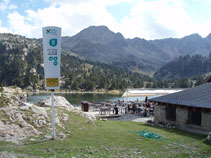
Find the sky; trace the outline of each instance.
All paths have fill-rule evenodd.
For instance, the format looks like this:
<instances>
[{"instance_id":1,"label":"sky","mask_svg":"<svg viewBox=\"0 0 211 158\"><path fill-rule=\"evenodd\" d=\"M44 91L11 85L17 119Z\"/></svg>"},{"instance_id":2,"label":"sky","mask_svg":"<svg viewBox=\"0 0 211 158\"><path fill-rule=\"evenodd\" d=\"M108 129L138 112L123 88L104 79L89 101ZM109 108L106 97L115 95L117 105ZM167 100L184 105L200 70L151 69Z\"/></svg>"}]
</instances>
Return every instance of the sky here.
<instances>
[{"instance_id":1,"label":"sky","mask_svg":"<svg viewBox=\"0 0 211 158\"><path fill-rule=\"evenodd\" d=\"M173 38L180 38L195 33L197 33L203 37L206 37L211 31L211 0L0 0L0 33L10 33L22 35L31 38L38 38L42 37L42 27L47 26L57 26L62 28L62 36L72 36L78 33L82 30L90 26L106 25L112 32L120 32L126 38L133 38L137 37L147 39L147 40L160 39L172 37Z\"/></svg>"}]
</instances>

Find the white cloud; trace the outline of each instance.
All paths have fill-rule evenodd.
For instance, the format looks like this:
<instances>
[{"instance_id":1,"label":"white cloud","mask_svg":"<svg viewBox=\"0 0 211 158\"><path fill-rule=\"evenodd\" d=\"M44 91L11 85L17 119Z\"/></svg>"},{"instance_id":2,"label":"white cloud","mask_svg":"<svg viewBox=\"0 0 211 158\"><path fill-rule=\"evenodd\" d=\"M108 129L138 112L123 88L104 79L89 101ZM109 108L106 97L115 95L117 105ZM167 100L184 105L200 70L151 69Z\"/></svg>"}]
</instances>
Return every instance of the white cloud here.
<instances>
[{"instance_id":1,"label":"white cloud","mask_svg":"<svg viewBox=\"0 0 211 158\"><path fill-rule=\"evenodd\" d=\"M2 0L4 1L0 2L0 11L5 12L7 9L12 10L17 8L18 7L12 4L10 4L10 0Z\"/></svg>"},{"instance_id":2,"label":"white cloud","mask_svg":"<svg viewBox=\"0 0 211 158\"><path fill-rule=\"evenodd\" d=\"M25 35L31 37L31 35L33 35L37 33L37 32L33 30L36 30L36 26L32 26L34 25L27 22L25 17L21 15L17 12L13 12L8 15L9 29L12 32L16 34Z\"/></svg>"},{"instance_id":3,"label":"white cloud","mask_svg":"<svg viewBox=\"0 0 211 158\"><path fill-rule=\"evenodd\" d=\"M1 19L0 22L0 33L13 33L7 28L2 26L1 23Z\"/></svg>"},{"instance_id":4,"label":"white cloud","mask_svg":"<svg viewBox=\"0 0 211 158\"><path fill-rule=\"evenodd\" d=\"M127 37L142 37L148 39L162 38L171 37L179 37L192 33L192 29L191 26L193 25L184 8L183 3L179 0L169 1L171 0L167 0L147 1L141 0L132 8L130 16L126 17L122 22L120 28L121 32L124 32Z\"/></svg>"},{"instance_id":5,"label":"white cloud","mask_svg":"<svg viewBox=\"0 0 211 158\"><path fill-rule=\"evenodd\" d=\"M49 8L41 9L37 11L27 10L26 12L27 16L25 17L21 16L19 13L15 12L11 13L8 17L10 26L10 28L14 33L18 33L24 35L28 37L41 37L42 32L41 31L42 26L58 26L62 27L62 36L67 35L69 36L74 35L83 29L91 25L106 25L111 28L116 28L117 24L115 20L111 15L111 14L107 12L106 7L99 2L93 1L88 2L90 3L82 3L77 6L70 4L62 4L58 7L59 6L50 6Z\"/></svg>"},{"instance_id":6,"label":"white cloud","mask_svg":"<svg viewBox=\"0 0 211 158\"><path fill-rule=\"evenodd\" d=\"M9 0L3 0L0 4L0 11L4 11L3 12L7 9L9 4Z\"/></svg>"},{"instance_id":7,"label":"white cloud","mask_svg":"<svg viewBox=\"0 0 211 158\"><path fill-rule=\"evenodd\" d=\"M207 21L203 24L196 24L192 22L185 8L184 2L181 0L154 0L150 1L142 0L108 0L104 1L94 0L44 0L52 3L48 8L40 9L36 11L30 10L26 10L26 15L25 17L16 12L11 13L8 15L9 31L15 33L27 36L28 37L41 37L42 33L41 28L45 26L58 26L62 27L62 36L70 36L74 35L83 29L91 25L105 25L115 32L121 32L125 37L130 38L139 37L149 39L173 37L181 37L193 33L198 32L204 35L208 34L210 29L211 21ZM129 15L122 20L120 24L116 21L112 15L106 10L106 6L120 3L123 2L128 2L134 4ZM5 3L10 1L8 0L4 0ZM10 8L16 8L14 6Z\"/></svg>"},{"instance_id":8,"label":"white cloud","mask_svg":"<svg viewBox=\"0 0 211 158\"><path fill-rule=\"evenodd\" d=\"M135 0L107 0L101 1L99 2L99 0L98 1L96 0L46 0L44 1L49 2L55 5L61 4L59 5L67 4L71 4L73 5L80 4L84 3L82 4L93 2L98 2L101 4L106 5L112 5L124 2L129 2L131 3Z\"/></svg>"},{"instance_id":9,"label":"white cloud","mask_svg":"<svg viewBox=\"0 0 211 158\"><path fill-rule=\"evenodd\" d=\"M210 32L211 34L211 27L210 29L211 24L211 20L208 20L203 23L201 24L196 24L195 28L195 32L198 33L204 37L206 37Z\"/></svg>"}]
</instances>

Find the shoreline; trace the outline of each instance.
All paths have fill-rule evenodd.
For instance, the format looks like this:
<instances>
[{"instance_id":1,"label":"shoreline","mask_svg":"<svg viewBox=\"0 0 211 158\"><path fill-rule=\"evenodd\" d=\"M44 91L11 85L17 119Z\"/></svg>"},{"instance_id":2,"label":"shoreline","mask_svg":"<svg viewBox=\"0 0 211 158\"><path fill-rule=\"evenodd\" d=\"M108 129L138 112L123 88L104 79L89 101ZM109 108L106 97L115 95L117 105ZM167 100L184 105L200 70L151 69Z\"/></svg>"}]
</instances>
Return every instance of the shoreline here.
<instances>
[{"instance_id":1,"label":"shoreline","mask_svg":"<svg viewBox=\"0 0 211 158\"><path fill-rule=\"evenodd\" d=\"M65 91L55 90L54 93L57 94L111 94L116 95L120 94L118 95L123 95L124 92L122 91L114 91L116 92L112 91L83 91L85 92L81 91ZM25 92L30 95L37 94L47 94L52 92L48 90L46 90L32 91L28 91L26 90Z\"/></svg>"}]
</instances>

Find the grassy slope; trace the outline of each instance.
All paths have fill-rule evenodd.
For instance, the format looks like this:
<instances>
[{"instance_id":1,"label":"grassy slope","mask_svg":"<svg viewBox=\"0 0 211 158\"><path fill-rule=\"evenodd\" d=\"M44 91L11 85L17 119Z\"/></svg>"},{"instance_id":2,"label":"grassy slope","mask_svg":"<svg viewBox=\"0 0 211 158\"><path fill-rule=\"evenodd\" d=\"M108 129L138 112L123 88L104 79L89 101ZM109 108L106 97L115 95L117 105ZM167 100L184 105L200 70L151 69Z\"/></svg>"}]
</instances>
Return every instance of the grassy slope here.
<instances>
[{"instance_id":1,"label":"grassy slope","mask_svg":"<svg viewBox=\"0 0 211 158\"><path fill-rule=\"evenodd\" d=\"M70 131L71 134L64 140L56 140L36 141L34 142L27 140L24 145L15 145L13 144L0 142L0 151L7 151L22 154L26 154L31 156L46 157L52 157L56 155L57 158L62 157L124 157L155 157L159 158L170 157L174 158L177 157L179 158L184 157L202 157L206 158L211 157L211 146L203 143L204 136L193 134L179 130L162 128L153 126L148 126L141 123L130 122L114 121L97 121L93 124L82 118L73 113L69 113L70 121L66 125L66 130L63 130L63 132ZM148 130L156 133L163 136L166 140L161 140L149 139L138 136L135 131Z\"/></svg>"}]
</instances>

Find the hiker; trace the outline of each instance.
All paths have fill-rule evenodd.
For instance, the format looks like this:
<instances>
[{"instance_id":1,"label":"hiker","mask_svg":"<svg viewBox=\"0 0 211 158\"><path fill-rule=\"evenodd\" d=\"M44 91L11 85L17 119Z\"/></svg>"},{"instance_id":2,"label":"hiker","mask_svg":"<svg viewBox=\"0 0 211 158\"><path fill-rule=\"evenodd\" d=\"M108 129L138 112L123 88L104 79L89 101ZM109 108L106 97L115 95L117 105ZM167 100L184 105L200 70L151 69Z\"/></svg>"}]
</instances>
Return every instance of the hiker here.
<instances>
[{"instance_id":1,"label":"hiker","mask_svg":"<svg viewBox=\"0 0 211 158\"><path fill-rule=\"evenodd\" d=\"M133 104L132 107L132 111L134 115L136 112L136 104Z\"/></svg>"},{"instance_id":2,"label":"hiker","mask_svg":"<svg viewBox=\"0 0 211 158\"><path fill-rule=\"evenodd\" d=\"M148 101L148 97L146 95L145 102L146 104Z\"/></svg>"},{"instance_id":3,"label":"hiker","mask_svg":"<svg viewBox=\"0 0 211 158\"><path fill-rule=\"evenodd\" d=\"M118 114L118 109L117 105L115 105L114 110L115 114Z\"/></svg>"}]
</instances>

